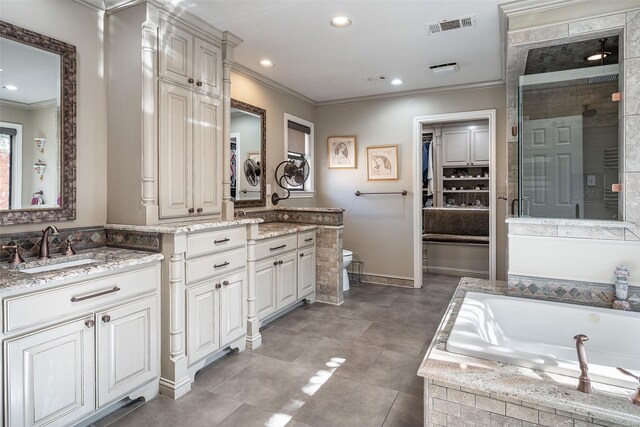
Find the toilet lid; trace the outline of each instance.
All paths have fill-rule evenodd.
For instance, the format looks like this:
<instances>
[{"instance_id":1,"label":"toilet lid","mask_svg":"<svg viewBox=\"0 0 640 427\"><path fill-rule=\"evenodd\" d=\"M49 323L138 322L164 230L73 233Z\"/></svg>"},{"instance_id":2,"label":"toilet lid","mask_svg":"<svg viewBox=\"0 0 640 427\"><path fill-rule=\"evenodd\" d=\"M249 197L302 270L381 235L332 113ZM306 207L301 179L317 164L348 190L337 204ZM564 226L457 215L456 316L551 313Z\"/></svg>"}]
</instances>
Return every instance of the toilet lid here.
<instances>
[{"instance_id":1,"label":"toilet lid","mask_svg":"<svg viewBox=\"0 0 640 427\"><path fill-rule=\"evenodd\" d=\"M352 255L352 251L347 250L343 250L343 256L350 256Z\"/></svg>"}]
</instances>

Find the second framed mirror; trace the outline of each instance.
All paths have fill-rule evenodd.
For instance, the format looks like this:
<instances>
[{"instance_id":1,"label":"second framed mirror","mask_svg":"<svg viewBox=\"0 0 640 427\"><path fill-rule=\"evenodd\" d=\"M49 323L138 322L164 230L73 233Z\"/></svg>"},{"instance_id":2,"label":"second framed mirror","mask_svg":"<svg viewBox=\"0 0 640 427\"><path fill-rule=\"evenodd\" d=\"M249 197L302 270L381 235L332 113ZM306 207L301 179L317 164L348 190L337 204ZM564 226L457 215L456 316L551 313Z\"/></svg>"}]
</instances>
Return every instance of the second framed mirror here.
<instances>
[{"instance_id":1,"label":"second framed mirror","mask_svg":"<svg viewBox=\"0 0 640 427\"><path fill-rule=\"evenodd\" d=\"M266 167L265 163L266 155L266 110L231 98L230 131L231 169L231 194L235 208L266 206L265 194L266 190L265 175Z\"/></svg>"}]
</instances>

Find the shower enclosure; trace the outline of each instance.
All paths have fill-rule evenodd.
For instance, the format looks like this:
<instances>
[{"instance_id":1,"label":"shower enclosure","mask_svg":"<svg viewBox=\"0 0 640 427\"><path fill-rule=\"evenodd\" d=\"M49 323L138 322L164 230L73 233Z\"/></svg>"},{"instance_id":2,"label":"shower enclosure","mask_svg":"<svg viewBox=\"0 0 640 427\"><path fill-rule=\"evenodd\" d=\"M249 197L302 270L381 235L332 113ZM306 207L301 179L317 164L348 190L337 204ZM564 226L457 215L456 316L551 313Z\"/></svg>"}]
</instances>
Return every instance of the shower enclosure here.
<instances>
[{"instance_id":1,"label":"shower enclosure","mask_svg":"<svg viewBox=\"0 0 640 427\"><path fill-rule=\"evenodd\" d=\"M520 76L519 88L519 215L532 217L619 220L618 193L612 191L612 184L619 183L619 145L618 130L619 104L614 100L619 90L619 64Z\"/></svg>"}]
</instances>

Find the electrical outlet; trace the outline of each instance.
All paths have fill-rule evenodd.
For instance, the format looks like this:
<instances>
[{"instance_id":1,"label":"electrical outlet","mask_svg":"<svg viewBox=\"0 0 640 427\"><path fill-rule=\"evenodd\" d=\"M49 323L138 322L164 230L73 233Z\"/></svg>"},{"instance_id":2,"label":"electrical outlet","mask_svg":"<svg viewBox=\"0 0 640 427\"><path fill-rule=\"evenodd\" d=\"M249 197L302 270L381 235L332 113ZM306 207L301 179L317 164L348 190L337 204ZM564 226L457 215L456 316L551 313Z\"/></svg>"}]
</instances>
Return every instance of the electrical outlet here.
<instances>
[{"instance_id":1,"label":"electrical outlet","mask_svg":"<svg viewBox=\"0 0 640 427\"><path fill-rule=\"evenodd\" d=\"M596 176L594 175L587 175L587 181L586 185L589 187L595 187L596 185Z\"/></svg>"}]
</instances>

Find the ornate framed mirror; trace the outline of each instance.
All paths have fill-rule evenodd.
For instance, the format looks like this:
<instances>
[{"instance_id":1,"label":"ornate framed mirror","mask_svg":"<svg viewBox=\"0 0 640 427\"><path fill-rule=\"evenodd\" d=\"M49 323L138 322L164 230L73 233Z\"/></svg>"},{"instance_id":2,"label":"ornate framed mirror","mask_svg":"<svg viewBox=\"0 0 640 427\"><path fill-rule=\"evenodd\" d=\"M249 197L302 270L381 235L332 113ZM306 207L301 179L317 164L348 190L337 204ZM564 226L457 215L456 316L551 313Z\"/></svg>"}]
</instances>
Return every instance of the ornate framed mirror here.
<instances>
[{"instance_id":1,"label":"ornate framed mirror","mask_svg":"<svg viewBox=\"0 0 640 427\"><path fill-rule=\"evenodd\" d=\"M234 201L235 208L266 206L266 185L265 180L266 164L266 110L231 98L231 114L230 137L231 159L231 196Z\"/></svg>"},{"instance_id":2,"label":"ornate framed mirror","mask_svg":"<svg viewBox=\"0 0 640 427\"><path fill-rule=\"evenodd\" d=\"M0 224L12 224L62 221L75 219L76 211L76 47L71 45L0 20L0 135Z\"/></svg>"}]
</instances>

